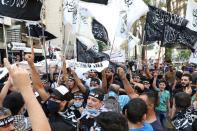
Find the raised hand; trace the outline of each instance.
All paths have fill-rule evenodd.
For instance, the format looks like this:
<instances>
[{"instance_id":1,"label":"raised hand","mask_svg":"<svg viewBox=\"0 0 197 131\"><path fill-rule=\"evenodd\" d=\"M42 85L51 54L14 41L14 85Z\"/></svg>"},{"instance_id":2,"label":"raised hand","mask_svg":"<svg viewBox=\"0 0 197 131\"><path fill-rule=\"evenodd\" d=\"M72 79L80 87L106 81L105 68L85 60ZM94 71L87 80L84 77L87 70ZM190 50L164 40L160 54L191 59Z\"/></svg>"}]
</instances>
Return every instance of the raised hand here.
<instances>
[{"instance_id":1,"label":"raised hand","mask_svg":"<svg viewBox=\"0 0 197 131\"><path fill-rule=\"evenodd\" d=\"M117 69L117 72L120 78L122 79L126 79L126 75L124 69L120 67Z\"/></svg>"},{"instance_id":2,"label":"raised hand","mask_svg":"<svg viewBox=\"0 0 197 131\"><path fill-rule=\"evenodd\" d=\"M154 77L157 77L158 76L158 72L157 69L154 73Z\"/></svg>"},{"instance_id":3,"label":"raised hand","mask_svg":"<svg viewBox=\"0 0 197 131\"><path fill-rule=\"evenodd\" d=\"M71 70L71 76L72 74L75 79L78 78L78 77L75 71L73 70Z\"/></svg>"},{"instance_id":4,"label":"raised hand","mask_svg":"<svg viewBox=\"0 0 197 131\"><path fill-rule=\"evenodd\" d=\"M106 68L102 70L102 76L105 77L106 77L106 72L107 68Z\"/></svg>"},{"instance_id":5,"label":"raised hand","mask_svg":"<svg viewBox=\"0 0 197 131\"><path fill-rule=\"evenodd\" d=\"M20 91L22 91L29 87L31 87L31 82L28 72L26 70L16 66L11 67L10 63L9 62L5 57L4 59L4 63L6 68L8 69L11 81L11 85L15 86L13 87Z\"/></svg>"},{"instance_id":6,"label":"raised hand","mask_svg":"<svg viewBox=\"0 0 197 131\"><path fill-rule=\"evenodd\" d=\"M9 76L8 80L3 84L7 85L10 91L17 91L17 89L13 87L15 86L12 85L13 81L12 83L12 78Z\"/></svg>"},{"instance_id":7,"label":"raised hand","mask_svg":"<svg viewBox=\"0 0 197 131\"><path fill-rule=\"evenodd\" d=\"M28 63L29 65L33 65L34 63L34 53L33 44L31 47L31 54L27 54L25 55L25 59Z\"/></svg>"}]
</instances>

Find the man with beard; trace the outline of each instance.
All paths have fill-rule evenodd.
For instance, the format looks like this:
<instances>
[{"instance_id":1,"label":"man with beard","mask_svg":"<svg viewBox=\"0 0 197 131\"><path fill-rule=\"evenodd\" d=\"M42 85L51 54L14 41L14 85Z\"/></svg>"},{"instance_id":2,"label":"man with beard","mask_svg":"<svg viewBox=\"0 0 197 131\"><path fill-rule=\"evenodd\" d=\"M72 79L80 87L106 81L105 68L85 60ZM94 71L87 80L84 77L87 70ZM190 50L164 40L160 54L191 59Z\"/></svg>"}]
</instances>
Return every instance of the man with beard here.
<instances>
[{"instance_id":1,"label":"man with beard","mask_svg":"<svg viewBox=\"0 0 197 131\"><path fill-rule=\"evenodd\" d=\"M182 91L183 91L188 94L191 95L192 95L192 89L191 85L192 81L192 76L189 74L183 74L182 79L181 77L181 81Z\"/></svg>"}]
</instances>

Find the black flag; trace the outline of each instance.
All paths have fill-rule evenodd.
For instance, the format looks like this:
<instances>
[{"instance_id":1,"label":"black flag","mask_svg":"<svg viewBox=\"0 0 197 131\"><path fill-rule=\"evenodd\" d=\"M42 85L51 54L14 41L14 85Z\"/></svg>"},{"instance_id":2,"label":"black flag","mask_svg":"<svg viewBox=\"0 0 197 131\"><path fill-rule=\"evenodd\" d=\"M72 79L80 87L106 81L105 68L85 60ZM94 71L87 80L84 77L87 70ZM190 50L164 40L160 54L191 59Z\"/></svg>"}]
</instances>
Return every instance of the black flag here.
<instances>
[{"instance_id":1,"label":"black flag","mask_svg":"<svg viewBox=\"0 0 197 131\"><path fill-rule=\"evenodd\" d=\"M11 17L12 18L25 20L36 21L40 20L40 15L42 4L43 3L39 0L1 0L0 3L0 15L3 16Z\"/></svg>"},{"instance_id":2,"label":"black flag","mask_svg":"<svg viewBox=\"0 0 197 131\"><path fill-rule=\"evenodd\" d=\"M100 62L105 60L109 60L110 57L106 54L105 53L97 52L96 52L92 49L88 49L87 51L87 46L82 43L77 39L77 44L76 42L77 46L77 61L87 63L95 63Z\"/></svg>"},{"instance_id":3,"label":"black flag","mask_svg":"<svg viewBox=\"0 0 197 131\"><path fill-rule=\"evenodd\" d=\"M81 0L81 1L93 3L102 4L107 5L108 4L108 0Z\"/></svg>"},{"instance_id":4,"label":"black flag","mask_svg":"<svg viewBox=\"0 0 197 131\"><path fill-rule=\"evenodd\" d=\"M105 27L95 19L93 19L92 22L92 31L94 38L99 40L105 43L105 44L109 44L108 32L107 31Z\"/></svg>"},{"instance_id":5,"label":"black flag","mask_svg":"<svg viewBox=\"0 0 197 131\"><path fill-rule=\"evenodd\" d=\"M165 28L163 40L163 46L168 47L173 47L177 45L178 44L179 44L184 47L186 47L190 49L194 52L195 51L194 46L197 41L197 32L195 32L187 28L183 29L179 29L181 30L171 27L173 26L167 25L166 24Z\"/></svg>"},{"instance_id":6,"label":"black flag","mask_svg":"<svg viewBox=\"0 0 197 131\"><path fill-rule=\"evenodd\" d=\"M145 41L155 41L160 40L162 41L164 33L165 27L165 25L169 25L168 24L174 27L175 28L179 29L181 28L185 28L188 22L187 20L175 14L173 14L152 6L149 6L149 12L147 14L145 29Z\"/></svg>"},{"instance_id":7,"label":"black flag","mask_svg":"<svg viewBox=\"0 0 197 131\"><path fill-rule=\"evenodd\" d=\"M30 29L30 36L34 37L39 38L43 36L43 30L41 26L39 25L28 25L30 26L26 28ZM44 31L44 34L45 38L47 41L50 40L57 38L57 37L47 31ZM28 35L29 37L29 33L27 33Z\"/></svg>"}]
</instances>

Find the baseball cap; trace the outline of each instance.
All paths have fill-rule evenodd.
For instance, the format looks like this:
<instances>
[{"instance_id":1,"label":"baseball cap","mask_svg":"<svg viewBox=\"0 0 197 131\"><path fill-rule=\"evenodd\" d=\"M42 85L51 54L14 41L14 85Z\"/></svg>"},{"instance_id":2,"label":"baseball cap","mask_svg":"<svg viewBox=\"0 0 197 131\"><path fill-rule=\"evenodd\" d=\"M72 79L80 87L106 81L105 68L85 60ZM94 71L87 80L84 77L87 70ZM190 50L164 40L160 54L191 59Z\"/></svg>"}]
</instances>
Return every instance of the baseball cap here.
<instances>
[{"instance_id":1,"label":"baseball cap","mask_svg":"<svg viewBox=\"0 0 197 131\"><path fill-rule=\"evenodd\" d=\"M104 97L104 91L103 93L102 89L98 88L95 88L91 90L89 94L89 96L96 98L101 101L103 101Z\"/></svg>"},{"instance_id":2,"label":"baseball cap","mask_svg":"<svg viewBox=\"0 0 197 131\"><path fill-rule=\"evenodd\" d=\"M53 95L58 99L64 101L62 100L66 100L66 96L68 95L69 91L66 86L62 85L61 85L53 89L52 90L52 95Z\"/></svg>"}]
</instances>

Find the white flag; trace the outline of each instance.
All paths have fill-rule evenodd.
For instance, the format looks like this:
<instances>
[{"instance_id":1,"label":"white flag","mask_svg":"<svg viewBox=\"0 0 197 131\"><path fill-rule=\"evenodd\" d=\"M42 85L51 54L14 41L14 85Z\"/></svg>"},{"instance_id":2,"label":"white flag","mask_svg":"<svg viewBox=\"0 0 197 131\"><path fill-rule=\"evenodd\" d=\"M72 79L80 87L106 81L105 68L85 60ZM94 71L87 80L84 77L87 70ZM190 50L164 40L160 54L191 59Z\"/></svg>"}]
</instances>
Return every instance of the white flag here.
<instances>
[{"instance_id":1,"label":"white flag","mask_svg":"<svg viewBox=\"0 0 197 131\"><path fill-rule=\"evenodd\" d=\"M119 63L124 62L125 62L126 59L125 52L126 51L122 50L118 49L120 50L112 50L112 53L111 50L104 51L104 53L108 54L110 57L110 61Z\"/></svg>"},{"instance_id":2,"label":"white flag","mask_svg":"<svg viewBox=\"0 0 197 131\"><path fill-rule=\"evenodd\" d=\"M117 37L122 37L120 38L126 39L128 36L127 19L127 16L126 11L122 10L120 13L120 15L119 22L117 27L116 34Z\"/></svg>"},{"instance_id":3,"label":"white flag","mask_svg":"<svg viewBox=\"0 0 197 131\"><path fill-rule=\"evenodd\" d=\"M66 25L67 23L72 24L70 25L76 24L77 16L78 4L79 0L64 0L63 8L64 12L63 11L64 15L64 24Z\"/></svg>"},{"instance_id":4,"label":"white flag","mask_svg":"<svg viewBox=\"0 0 197 131\"><path fill-rule=\"evenodd\" d=\"M83 6L83 8L87 8L91 13L95 19L101 23L107 30L109 36L110 42L113 42L114 37L116 32L116 28L118 24L119 16L119 1L115 0L111 0L113 1L109 1L107 5L98 4L85 2L81 1L79 1L79 5L82 9Z\"/></svg>"},{"instance_id":5,"label":"white flag","mask_svg":"<svg viewBox=\"0 0 197 131\"><path fill-rule=\"evenodd\" d=\"M86 8L79 7L79 14L77 19L78 27L76 31L77 37L80 41L88 47L88 49L92 47L97 44L97 42L94 37L92 31L92 21L93 19L90 11Z\"/></svg>"},{"instance_id":6,"label":"white flag","mask_svg":"<svg viewBox=\"0 0 197 131\"><path fill-rule=\"evenodd\" d=\"M190 21L189 22L187 26L188 28L194 31L197 31L197 3L193 0L188 0L187 8L186 15L186 19Z\"/></svg>"},{"instance_id":7,"label":"white flag","mask_svg":"<svg viewBox=\"0 0 197 131\"><path fill-rule=\"evenodd\" d=\"M140 39L139 39L131 34L129 34L128 41L128 49L129 51L133 49L135 46L136 45L140 42Z\"/></svg>"},{"instance_id":8,"label":"white flag","mask_svg":"<svg viewBox=\"0 0 197 131\"><path fill-rule=\"evenodd\" d=\"M189 61L189 63L192 63L197 64L197 51L195 51L195 52L191 54Z\"/></svg>"},{"instance_id":9,"label":"white flag","mask_svg":"<svg viewBox=\"0 0 197 131\"><path fill-rule=\"evenodd\" d=\"M191 53L191 55L189 59L189 63L192 63L197 64L197 43L196 43L193 48L195 49L195 52Z\"/></svg>"},{"instance_id":10,"label":"white flag","mask_svg":"<svg viewBox=\"0 0 197 131\"><path fill-rule=\"evenodd\" d=\"M75 33L77 38L84 44L88 47L88 49L90 48L97 43L92 33L92 25L91 27L92 19L92 15L89 11L88 9L84 8L79 6L79 0L65 0L64 3L64 24L67 25L69 24L72 25L72 32L69 33Z\"/></svg>"},{"instance_id":11,"label":"white flag","mask_svg":"<svg viewBox=\"0 0 197 131\"><path fill-rule=\"evenodd\" d=\"M147 5L145 4L143 0L124 0L125 4L126 7L127 5L127 13L128 17L127 15L128 19L127 17L128 23L128 29L132 29L131 28L134 22L140 18L141 16L145 15L148 11L149 10Z\"/></svg>"},{"instance_id":12,"label":"white flag","mask_svg":"<svg viewBox=\"0 0 197 131\"><path fill-rule=\"evenodd\" d=\"M96 41L94 43L94 39L90 39L87 37L83 37L85 36L78 35L77 38L78 40L87 46L87 50L91 48L95 45L97 44Z\"/></svg>"}]
</instances>

